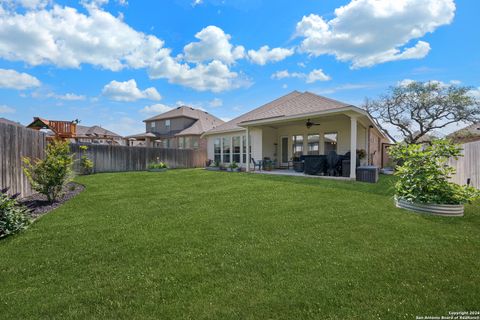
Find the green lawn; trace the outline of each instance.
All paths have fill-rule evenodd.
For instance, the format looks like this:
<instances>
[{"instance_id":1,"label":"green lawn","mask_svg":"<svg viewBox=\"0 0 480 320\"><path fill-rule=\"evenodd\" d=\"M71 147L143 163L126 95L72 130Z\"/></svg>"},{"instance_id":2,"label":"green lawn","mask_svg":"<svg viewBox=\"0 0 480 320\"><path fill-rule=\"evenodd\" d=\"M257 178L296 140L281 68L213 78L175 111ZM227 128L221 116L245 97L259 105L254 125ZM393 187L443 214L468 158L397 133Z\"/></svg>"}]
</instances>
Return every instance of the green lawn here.
<instances>
[{"instance_id":1,"label":"green lawn","mask_svg":"<svg viewBox=\"0 0 480 320\"><path fill-rule=\"evenodd\" d=\"M419 215L395 208L392 202L392 178L384 177L377 185L306 178L270 176L194 170L172 170L165 173L137 173L103 174L77 178L87 187L83 193L57 210L43 217L22 234L0 241L0 318L5 319L294 319L414 319L416 315L444 315L449 311L480 310L480 204L469 205L464 218L446 218Z\"/></svg>"}]
</instances>

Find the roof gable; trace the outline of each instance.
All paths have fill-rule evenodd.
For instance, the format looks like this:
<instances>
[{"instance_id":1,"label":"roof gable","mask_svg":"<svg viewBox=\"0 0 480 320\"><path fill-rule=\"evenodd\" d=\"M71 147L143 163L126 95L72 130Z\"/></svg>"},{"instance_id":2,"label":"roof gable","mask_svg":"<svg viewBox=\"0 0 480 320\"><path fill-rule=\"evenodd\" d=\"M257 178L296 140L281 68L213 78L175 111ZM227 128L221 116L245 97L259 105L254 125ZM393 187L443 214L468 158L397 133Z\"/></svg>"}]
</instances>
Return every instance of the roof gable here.
<instances>
[{"instance_id":1,"label":"roof gable","mask_svg":"<svg viewBox=\"0 0 480 320\"><path fill-rule=\"evenodd\" d=\"M166 112L144 120L144 122L169 119L181 117L185 117L197 120L192 125L176 134L178 135L200 135L209 130L223 124L225 122L220 119L212 115L205 111L186 106L181 106Z\"/></svg>"},{"instance_id":2,"label":"roof gable","mask_svg":"<svg viewBox=\"0 0 480 320\"><path fill-rule=\"evenodd\" d=\"M234 130L241 130L240 123L250 121L280 117L291 116L311 113L343 108L351 106L351 105L325 97L308 92L303 93L296 91L292 91L292 92L259 107L232 120L209 131L210 133Z\"/></svg>"}]
</instances>

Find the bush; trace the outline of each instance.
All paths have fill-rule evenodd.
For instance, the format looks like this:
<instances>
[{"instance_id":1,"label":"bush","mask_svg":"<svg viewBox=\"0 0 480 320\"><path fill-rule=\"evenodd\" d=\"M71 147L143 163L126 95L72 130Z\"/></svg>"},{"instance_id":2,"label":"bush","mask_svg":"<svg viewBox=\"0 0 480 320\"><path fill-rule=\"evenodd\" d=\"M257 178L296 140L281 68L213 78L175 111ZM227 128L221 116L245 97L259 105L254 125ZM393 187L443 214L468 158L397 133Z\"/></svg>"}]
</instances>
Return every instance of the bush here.
<instances>
[{"instance_id":1,"label":"bush","mask_svg":"<svg viewBox=\"0 0 480 320\"><path fill-rule=\"evenodd\" d=\"M0 193L0 238L16 233L26 228L31 222L28 216L28 209L24 206L20 205L17 200L18 194L11 196L7 194L8 189L3 189Z\"/></svg>"},{"instance_id":2,"label":"bush","mask_svg":"<svg viewBox=\"0 0 480 320\"><path fill-rule=\"evenodd\" d=\"M148 169L165 169L169 167L163 162L158 162L160 163L151 163L148 165Z\"/></svg>"},{"instance_id":3,"label":"bush","mask_svg":"<svg viewBox=\"0 0 480 320\"><path fill-rule=\"evenodd\" d=\"M86 146L80 146L80 151L81 149L82 153L80 160L80 168L81 174L86 175L88 175L92 173L93 171L93 162L88 158L87 153L88 147Z\"/></svg>"},{"instance_id":4,"label":"bush","mask_svg":"<svg viewBox=\"0 0 480 320\"><path fill-rule=\"evenodd\" d=\"M409 201L417 203L456 204L462 204L470 202L480 197L480 192L475 188L468 186L461 186L449 181L449 178L455 173L455 169L447 165L449 158L457 158L462 155L460 146L453 144L448 140L444 139L432 141L431 145L408 144L397 144L389 149L389 153L392 158L403 165L397 166L395 174L399 178L395 186L396 196Z\"/></svg>"},{"instance_id":5,"label":"bush","mask_svg":"<svg viewBox=\"0 0 480 320\"><path fill-rule=\"evenodd\" d=\"M239 167L237 163L234 161L229 165L229 168L233 170L238 168Z\"/></svg>"},{"instance_id":6,"label":"bush","mask_svg":"<svg viewBox=\"0 0 480 320\"><path fill-rule=\"evenodd\" d=\"M47 145L45 160L37 160L33 162L29 158L24 158L24 171L30 182L34 190L46 196L48 201L52 202L56 201L63 191L64 186L72 179L73 175L72 167L73 161L73 157L70 152L69 143L61 141L55 141Z\"/></svg>"}]
</instances>

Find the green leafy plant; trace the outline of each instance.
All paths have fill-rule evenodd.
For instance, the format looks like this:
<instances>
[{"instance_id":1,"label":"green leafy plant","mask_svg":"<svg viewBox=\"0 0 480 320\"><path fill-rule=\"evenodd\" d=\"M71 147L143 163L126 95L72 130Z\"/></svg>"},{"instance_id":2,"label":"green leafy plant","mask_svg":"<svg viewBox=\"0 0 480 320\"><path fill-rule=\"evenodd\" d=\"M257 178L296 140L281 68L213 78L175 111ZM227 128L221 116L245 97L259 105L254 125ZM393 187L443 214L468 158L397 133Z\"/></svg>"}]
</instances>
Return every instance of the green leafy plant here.
<instances>
[{"instance_id":1,"label":"green leafy plant","mask_svg":"<svg viewBox=\"0 0 480 320\"><path fill-rule=\"evenodd\" d=\"M0 191L0 238L5 237L9 235L17 233L22 230L28 227L31 221L28 215L29 211L25 206L19 204L17 200L18 194L13 195L11 196L7 194L8 188L6 188Z\"/></svg>"},{"instance_id":2,"label":"green leafy plant","mask_svg":"<svg viewBox=\"0 0 480 320\"><path fill-rule=\"evenodd\" d=\"M227 167L230 168L232 171L238 168L239 167L237 163L234 161Z\"/></svg>"},{"instance_id":3,"label":"green leafy plant","mask_svg":"<svg viewBox=\"0 0 480 320\"><path fill-rule=\"evenodd\" d=\"M462 204L470 202L480 197L480 192L475 188L468 186L461 186L449 181L449 178L455 173L455 169L448 165L449 158L458 158L461 154L461 147L446 139L432 141L431 145L409 144L398 144L388 149L389 153L392 158L402 164L396 168L395 175L399 178L395 185L396 196L409 201L417 203L456 204Z\"/></svg>"},{"instance_id":4,"label":"green leafy plant","mask_svg":"<svg viewBox=\"0 0 480 320\"><path fill-rule=\"evenodd\" d=\"M366 151L363 149L358 149L356 150L358 158L361 159L365 159L366 157Z\"/></svg>"},{"instance_id":5,"label":"green leafy plant","mask_svg":"<svg viewBox=\"0 0 480 320\"><path fill-rule=\"evenodd\" d=\"M26 158L23 159L24 163L24 172L31 184L34 190L46 196L48 201L52 203L57 200L62 193L65 185L70 182L73 176L73 172L72 168L73 162L73 156L70 151L69 143L65 141L55 140L47 146L45 159L33 160Z\"/></svg>"},{"instance_id":6,"label":"green leafy plant","mask_svg":"<svg viewBox=\"0 0 480 320\"><path fill-rule=\"evenodd\" d=\"M88 157L87 153L88 147L86 146L80 146L80 149L82 153L80 160L80 168L81 174L86 175L88 175L92 173L93 171L93 163Z\"/></svg>"},{"instance_id":7,"label":"green leafy plant","mask_svg":"<svg viewBox=\"0 0 480 320\"><path fill-rule=\"evenodd\" d=\"M159 162L157 163L150 163L148 166L149 169L165 169L169 167L163 162Z\"/></svg>"}]
</instances>

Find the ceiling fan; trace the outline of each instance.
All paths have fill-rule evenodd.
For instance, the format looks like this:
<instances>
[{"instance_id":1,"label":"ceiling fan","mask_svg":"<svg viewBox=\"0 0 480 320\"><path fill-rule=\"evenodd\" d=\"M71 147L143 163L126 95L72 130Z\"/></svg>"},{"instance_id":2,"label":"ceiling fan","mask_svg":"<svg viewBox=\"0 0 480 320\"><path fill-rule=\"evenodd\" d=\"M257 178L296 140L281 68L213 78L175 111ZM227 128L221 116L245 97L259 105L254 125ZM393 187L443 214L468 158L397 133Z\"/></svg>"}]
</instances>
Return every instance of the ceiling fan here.
<instances>
[{"instance_id":1,"label":"ceiling fan","mask_svg":"<svg viewBox=\"0 0 480 320\"><path fill-rule=\"evenodd\" d=\"M307 119L306 124L305 124L308 129L312 127L313 126L317 126L321 124L319 123L315 123L310 121L310 119Z\"/></svg>"}]
</instances>

